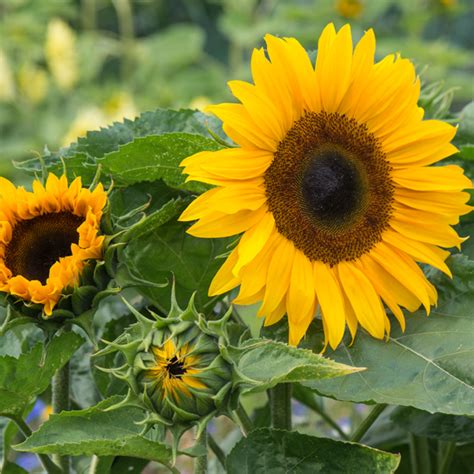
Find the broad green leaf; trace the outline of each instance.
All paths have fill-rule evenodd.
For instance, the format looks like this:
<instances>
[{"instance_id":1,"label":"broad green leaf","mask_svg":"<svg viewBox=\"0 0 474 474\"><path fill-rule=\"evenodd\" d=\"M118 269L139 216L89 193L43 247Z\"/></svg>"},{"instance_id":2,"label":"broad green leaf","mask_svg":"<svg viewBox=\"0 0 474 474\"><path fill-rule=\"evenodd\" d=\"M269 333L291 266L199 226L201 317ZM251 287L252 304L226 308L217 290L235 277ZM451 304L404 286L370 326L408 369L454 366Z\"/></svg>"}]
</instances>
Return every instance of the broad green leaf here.
<instances>
[{"instance_id":1,"label":"broad green leaf","mask_svg":"<svg viewBox=\"0 0 474 474\"><path fill-rule=\"evenodd\" d=\"M226 239L196 239L185 232L188 225L172 221L161 226L157 232L151 232L133 240L119 253L121 278L128 279L125 273L129 273L135 278L158 284L171 280L174 274L176 282L176 290L178 303L185 308L191 295L196 291L196 303L199 310L203 311L210 308L208 290L211 281L218 269L224 261L215 257L226 252L226 247L230 241ZM137 288L157 306L165 311L169 310L170 296L170 288L154 288L144 285Z\"/></svg>"},{"instance_id":2,"label":"broad green leaf","mask_svg":"<svg viewBox=\"0 0 474 474\"><path fill-rule=\"evenodd\" d=\"M356 366L367 367L366 371L341 379L315 381L304 384L323 395L354 402L383 403L415 407L426 411L457 415L474 415L474 262L461 255L457 255L448 261L454 275L453 281L437 273L434 280L440 294L438 307L433 309L429 317L422 311L406 315L407 326L404 334L393 320L391 335L388 342L376 340L360 329L353 345L348 335L336 351L327 350L326 355L338 362ZM315 346L310 334L323 334L320 321L314 323L304 346Z\"/></svg>"},{"instance_id":3,"label":"broad green leaf","mask_svg":"<svg viewBox=\"0 0 474 474\"><path fill-rule=\"evenodd\" d=\"M128 456L153 460L167 464L171 461L172 455L171 448L166 445L153 440L142 434L143 426L138 423L144 420L144 412L139 408L127 406L107 411L105 410L120 401L121 397L112 397L88 409L64 412L50 417L47 421L24 442L14 447L16 450L44 454L53 454L77 456L81 455L90 456Z\"/></svg>"},{"instance_id":4,"label":"broad green leaf","mask_svg":"<svg viewBox=\"0 0 474 474\"><path fill-rule=\"evenodd\" d=\"M0 358L0 415L15 416L20 416L35 396L45 391L56 371L66 364L78 347L82 344L83 340L79 335L73 332L68 332L55 337L45 347L42 343L36 344L30 352L21 354L18 358L6 356Z\"/></svg>"},{"instance_id":5,"label":"broad green leaf","mask_svg":"<svg viewBox=\"0 0 474 474\"><path fill-rule=\"evenodd\" d=\"M236 363L237 373L244 387L243 392L260 391L273 387L280 383L299 382L323 379L347 375L364 370L337 363L311 351L290 346L281 342L273 341L266 339L251 339L239 348L229 348L229 354Z\"/></svg>"},{"instance_id":6,"label":"broad green leaf","mask_svg":"<svg viewBox=\"0 0 474 474\"><path fill-rule=\"evenodd\" d=\"M227 473L232 474L240 474L244 472L255 474L285 474L289 473L296 474L387 474L395 472L400 460L399 455L392 454L358 444L338 441L305 435L299 433L264 428L252 431L247 437L238 442L227 458Z\"/></svg>"},{"instance_id":7,"label":"broad green leaf","mask_svg":"<svg viewBox=\"0 0 474 474\"><path fill-rule=\"evenodd\" d=\"M170 187L198 192L202 192L208 189L208 186L195 182L185 183L186 176L182 174L182 169L179 165L183 159L195 153L206 150L214 151L222 147L212 139L200 135L179 132L140 138L120 147L117 151L107 154L100 162L105 173L111 175L118 185L128 185L144 181L153 181L161 179Z\"/></svg>"},{"instance_id":8,"label":"broad green leaf","mask_svg":"<svg viewBox=\"0 0 474 474\"><path fill-rule=\"evenodd\" d=\"M439 439L445 441L452 441L465 442L474 440L474 419L469 417L440 414L440 413L431 414L425 411L409 407L399 407L391 414L391 420L395 422L400 427L418 436Z\"/></svg>"},{"instance_id":9,"label":"broad green leaf","mask_svg":"<svg viewBox=\"0 0 474 474\"><path fill-rule=\"evenodd\" d=\"M118 150L119 146L131 142L136 138L178 132L201 135L209 137L208 128L219 135L223 136L221 131L220 122L213 117L194 110L184 109L178 111L162 109L158 109L154 111L144 113L134 120L126 119L122 122L117 122L110 126L97 131L89 131L85 137L79 138L77 142L56 152L47 152L42 158L47 170L61 174L63 167L61 159L65 161L69 177L81 175L85 183L90 183L96 171L96 161L108 153ZM31 173L37 173L41 171L41 162L37 157L15 164L18 168Z\"/></svg>"}]
</instances>

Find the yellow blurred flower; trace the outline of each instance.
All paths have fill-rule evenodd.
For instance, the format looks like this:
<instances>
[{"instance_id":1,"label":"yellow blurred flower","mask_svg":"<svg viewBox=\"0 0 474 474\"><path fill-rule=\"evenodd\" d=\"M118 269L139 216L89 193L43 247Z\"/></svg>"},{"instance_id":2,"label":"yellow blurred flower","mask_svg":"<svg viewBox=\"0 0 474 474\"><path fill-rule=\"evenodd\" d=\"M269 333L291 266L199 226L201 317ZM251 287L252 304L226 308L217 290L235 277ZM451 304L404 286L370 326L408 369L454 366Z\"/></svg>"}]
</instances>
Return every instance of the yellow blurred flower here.
<instances>
[{"instance_id":1,"label":"yellow blurred flower","mask_svg":"<svg viewBox=\"0 0 474 474\"><path fill-rule=\"evenodd\" d=\"M74 31L61 19L55 18L48 23L45 51L48 66L56 82L61 89L66 91L71 89L77 81L78 77L78 71L76 49L76 37Z\"/></svg>"},{"instance_id":2,"label":"yellow blurred flower","mask_svg":"<svg viewBox=\"0 0 474 474\"><path fill-rule=\"evenodd\" d=\"M450 8L455 7L457 4L457 0L439 0L439 2L443 7Z\"/></svg>"},{"instance_id":3,"label":"yellow blurred flower","mask_svg":"<svg viewBox=\"0 0 474 474\"><path fill-rule=\"evenodd\" d=\"M210 99L204 96L198 96L193 99L189 104L189 108L192 109L196 109L202 111L209 105L211 105Z\"/></svg>"},{"instance_id":4,"label":"yellow blurred flower","mask_svg":"<svg viewBox=\"0 0 474 474\"><path fill-rule=\"evenodd\" d=\"M6 102L11 101L14 97L15 93L15 89L11 69L8 60L4 52L0 48L0 101L4 101Z\"/></svg>"},{"instance_id":5,"label":"yellow blurred flower","mask_svg":"<svg viewBox=\"0 0 474 474\"><path fill-rule=\"evenodd\" d=\"M66 146L75 141L79 137L85 136L87 131L97 130L108 122L105 115L100 108L93 106L87 106L80 110L63 140L63 145Z\"/></svg>"},{"instance_id":6,"label":"yellow blurred flower","mask_svg":"<svg viewBox=\"0 0 474 474\"><path fill-rule=\"evenodd\" d=\"M359 17L363 9L363 2L360 0L338 0L336 3L336 9L340 15L346 18L355 18Z\"/></svg>"},{"instance_id":7,"label":"yellow blurred flower","mask_svg":"<svg viewBox=\"0 0 474 474\"><path fill-rule=\"evenodd\" d=\"M112 122L121 120L124 118L134 118L137 114L137 110L135 104L131 95L124 91L120 91L109 98L104 105L103 110L106 115L108 121Z\"/></svg>"},{"instance_id":8,"label":"yellow blurred flower","mask_svg":"<svg viewBox=\"0 0 474 474\"><path fill-rule=\"evenodd\" d=\"M20 91L25 98L32 103L35 104L42 102L46 95L48 90L48 78L46 73L43 69L38 67L33 64L24 64L20 69L18 76L18 84Z\"/></svg>"},{"instance_id":9,"label":"yellow blurred flower","mask_svg":"<svg viewBox=\"0 0 474 474\"><path fill-rule=\"evenodd\" d=\"M89 106L85 107L79 111L69 130L63 140L63 145L68 145L73 142L79 137L85 136L88 131L97 130L110 124L116 121L120 121L126 118L134 118L137 114L136 108L132 97L127 92L121 91L111 96L105 103L102 109L96 106Z\"/></svg>"}]
</instances>

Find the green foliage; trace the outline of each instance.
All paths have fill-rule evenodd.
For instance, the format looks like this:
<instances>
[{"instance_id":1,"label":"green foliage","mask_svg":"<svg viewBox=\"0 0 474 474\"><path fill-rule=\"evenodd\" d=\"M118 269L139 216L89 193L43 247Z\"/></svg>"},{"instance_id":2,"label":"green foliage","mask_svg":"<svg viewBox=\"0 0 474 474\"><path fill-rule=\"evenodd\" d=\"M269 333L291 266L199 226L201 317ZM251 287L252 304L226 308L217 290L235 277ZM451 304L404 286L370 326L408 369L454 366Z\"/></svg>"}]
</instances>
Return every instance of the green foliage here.
<instances>
[{"instance_id":1,"label":"green foliage","mask_svg":"<svg viewBox=\"0 0 474 474\"><path fill-rule=\"evenodd\" d=\"M75 351L83 342L83 338L72 331L55 336L46 346L41 343L35 345L28 353L23 353L17 358L6 356L0 358L0 415L15 417L21 416L25 410L34 399L36 395L40 394L47 389L55 372L65 365Z\"/></svg>"},{"instance_id":2,"label":"green foliage","mask_svg":"<svg viewBox=\"0 0 474 474\"><path fill-rule=\"evenodd\" d=\"M210 311L214 300L209 298L208 289L211 281L221 264L220 260L215 258L226 252L226 248L229 242L227 239L195 239L186 232L186 225L172 221L161 227L159 232L151 232L133 240L121 251L119 274L121 270L145 282L162 283L170 280L174 276L176 283L177 300L180 305L185 306L190 296L196 291L196 305L202 311ZM147 284L140 286L140 290L159 308L166 312L169 308L169 288L153 287Z\"/></svg>"},{"instance_id":3,"label":"green foliage","mask_svg":"<svg viewBox=\"0 0 474 474\"><path fill-rule=\"evenodd\" d=\"M447 441L470 442L474 437L474 419L469 417L448 415L438 413L432 414L424 411L409 407L399 407L391 414L391 419L399 426L405 430L419 436Z\"/></svg>"},{"instance_id":4,"label":"green foliage","mask_svg":"<svg viewBox=\"0 0 474 474\"><path fill-rule=\"evenodd\" d=\"M184 177L178 164L185 158L202 150L216 150L221 147L212 139L186 133L168 133L160 136L150 136L139 138L128 144L121 146L118 151L107 154L100 162L106 175L111 175L118 185L128 185L144 181L153 181L161 179L169 186L173 188L182 189L200 193L210 188L200 183L184 183Z\"/></svg>"},{"instance_id":5,"label":"green foliage","mask_svg":"<svg viewBox=\"0 0 474 474\"><path fill-rule=\"evenodd\" d=\"M46 454L56 453L62 455L70 455L126 456L135 457L158 461L167 464L171 461L171 449L166 445L154 439L152 433L145 434L143 426L139 424L144 418L143 411L138 408L128 407L107 411L108 407L117 403L121 399L116 397L105 400L93 407L83 410L64 412L54 415L24 442L16 446L15 450Z\"/></svg>"},{"instance_id":6,"label":"green foliage","mask_svg":"<svg viewBox=\"0 0 474 474\"><path fill-rule=\"evenodd\" d=\"M356 444L340 442L324 438L318 438L294 432L264 428L251 432L248 437L244 438L234 447L227 460L227 473L236 474L246 471L258 474L268 473L283 474L290 472L296 474L354 474L358 473L371 474L387 474L395 472L399 462L399 456Z\"/></svg>"},{"instance_id":7,"label":"green foliage","mask_svg":"<svg viewBox=\"0 0 474 474\"><path fill-rule=\"evenodd\" d=\"M450 262L455 277L452 281L438 274L440 293L439 305L428 317L421 311L407 317L407 328L403 334L397 327L392 330L389 341L377 341L360 330L352 346L349 338L335 351L328 351L327 355L338 362L368 368L341 381L337 379L311 382L305 385L327 396L355 402L384 403L415 407L426 411L457 415L474 415L472 400L474 389L473 381L474 323L472 316L472 305L474 298L474 262L457 255ZM314 325L312 331L322 332L321 325Z\"/></svg>"},{"instance_id":8,"label":"green foliage","mask_svg":"<svg viewBox=\"0 0 474 474\"><path fill-rule=\"evenodd\" d=\"M237 381L243 385L243 393L255 391L262 391L273 387L280 383L301 382L312 380L319 380L351 374L363 370L338 363L307 350L300 349L278 342L262 339L250 339L238 348L229 348L229 355L236 363Z\"/></svg>"},{"instance_id":9,"label":"green foliage","mask_svg":"<svg viewBox=\"0 0 474 474\"><path fill-rule=\"evenodd\" d=\"M180 175L179 163L183 158L203 149L218 149L217 143L209 138L208 127L216 134L220 133L217 119L192 110L182 110L178 111L158 109L156 111L144 113L134 120L125 119L99 131L92 131L75 143L54 153L48 152L41 159L35 158L15 164L19 169L32 173L40 173L44 165L48 171L58 174L62 174L64 161L69 177L81 176L85 184L90 183L95 175L97 164L101 163L105 172L120 183L129 185L141 181L151 181L161 178L168 179L172 186L182 185L184 180Z\"/></svg>"},{"instance_id":10,"label":"green foliage","mask_svg":"<svg viewBox=\"0 0 474 474\"><path fill-rule=\"evenodd\" d=\"M450 258L449 264L454 276L452 280L437 272L433 277L440 294L438 307L432 311L429 317L422 311L407 316L407 326L404 333L397 327L392 329L390 339L386 341L378 341L366 334L364 330L359 330L353 345L349 334L335 352L329 349L325 355L339 363L366 368L366 370L341 379L313 381L305 384L323 395L354 402L381 403L415 407L424 410L456 415L473 415L472 395L474 389L472 377L473 368L471 355L474 351L474 326L472 318L472 303L474 299L474 262L461 255ZM302 345L317 351L321 349L323 328L320 321L314 321ZM287 337L287 323L264 329L264 334L284 341Z\"/></svg>"}]
</instances>

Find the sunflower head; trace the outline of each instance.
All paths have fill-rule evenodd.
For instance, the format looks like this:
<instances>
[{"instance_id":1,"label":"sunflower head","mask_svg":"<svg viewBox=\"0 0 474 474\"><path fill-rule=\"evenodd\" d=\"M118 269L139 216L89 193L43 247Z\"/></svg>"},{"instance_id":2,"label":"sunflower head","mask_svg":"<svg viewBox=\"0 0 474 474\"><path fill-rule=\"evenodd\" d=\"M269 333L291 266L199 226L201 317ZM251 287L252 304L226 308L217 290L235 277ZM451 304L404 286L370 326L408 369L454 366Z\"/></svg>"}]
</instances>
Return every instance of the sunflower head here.
<instances>
[{"instance_id":1,"label":"sunflower head","mask_svg":"<svg viewBox=\"0 0 474 474\"><path fill-rule=\"evenodd\" d=\"M45 320L54 315L69 315L80 314L91 307L92 301L99 291L107 285L108 279L102 259L105 235L101 235L100 224L104 208L107 202L107 196L101 184L92 190L82 187L80 177L69 184L65 175L59 178L50 173L45 185L37 180L33 182L33 190L29 192L22 187L16 187L6 179L0 177L0 290L14 308L28 315L40 314Z\"/></svg>"},{"instance_id":2,"label":"sunflower head","mask_svg":"<svg viewBox=\"0 0 474 474\"><path fill-rule=\"evenodd\" d=\"M222 336L195 310L192 299L186 310L180 310L173 298L172 312L164 319L149 309L144 315L130 307L138 322L116 341L105 348L99 355L118 350L122 352L127 362L124 366L112 371L116 376L127 381L130 387L129 399L136 401L149 412L151 422L159 422L171 427L198 424L204 426L206 421L217 413L228 411L231 391L231 365L221 353Z\"/></svg>"},{"instance_id":3,"label":"sunflower head","mask_svg":"<svg viewBox=\"0 0 474 474\"><path fill-rule=\"evenodd\" d=\"M202 181L216 186L199 197L185 210L180 219L184 221L198 221L187 230L196 237L225 237L241 233L241 238L213 280L209 292L213 296L240 286L235 302L239 304L261 303L258 315L265 318L265 325L274 324L287 314L289 323L289 343L298 344L315 316L322 318L326 341L334 348L340 343L347 325L354 338L359 325L379 340L389 334L391 321L387 315L388 308L404 329L404 308L411 312L423 305L428 313L437 299L436 290L423 274L417 263L429 264L450 275L445 260L450 253L445 249L461 245L463 239L450 227L471 210L468 193L462 190L473 187L459 166L430 166L458 151L450 142L456 133L455 127L437 120L423 120L424 111L418 106L420 83L412 62L392 54L375 63L375 34L368 30L354 48L348 24L338 31L330 23L320 35L315 64L296 39L265 36L266 50L254 50L251 62L253 83L230 81L230 89L239 102L212 106L207 109L223 120L223 129L237 146L213 152L202 152L185 159L182 164L189 180Z\"/></svg>"},{"instance_id":4,"label":"sunflower head","mask_svg":"<svg viewBox=\"0 0 474 474\"><path fill-rule=\"evenodd\" d=\"M345 18L351 19L352 18L356 18L360 16L364 7L362 0L336 0L336 9L339 14Z\"/></svg>"}]
</instances>

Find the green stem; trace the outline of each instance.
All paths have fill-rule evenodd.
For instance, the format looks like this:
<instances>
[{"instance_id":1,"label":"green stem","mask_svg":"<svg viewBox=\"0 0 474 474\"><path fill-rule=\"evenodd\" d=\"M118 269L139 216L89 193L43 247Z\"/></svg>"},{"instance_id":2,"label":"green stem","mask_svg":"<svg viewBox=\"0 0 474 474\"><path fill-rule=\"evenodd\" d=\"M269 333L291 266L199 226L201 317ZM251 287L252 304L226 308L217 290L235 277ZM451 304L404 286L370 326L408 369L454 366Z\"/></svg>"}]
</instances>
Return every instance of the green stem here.
<instances>
[{"instance_id":1,"label":"green stem","mask_svg":"<svg viewBox=\"0 0 474 474\"><path fill-rule=\"evenodd\" d=\"M438 474L449 474L450 467L456 448L456 442L445 442L444 445L444 452L439 466L438 467Z\"/></svg>"},{"instance_id":2,"label":"green stem","mask_svg":"<svg viewBox=\"0 0 474 474\"><path fill-rule=\"evenodd\" d=\"M410 456L412 467L412 472L416 474L431 474L431 461L429 451L429 447L427 438L415 436L410 433Z\"/></svg>"},{"instance_id":3,"label":"green stem","mask_svg":"<svg viewBox=\"0 0 474 474\"><path fill-rule=\"evenodd\" d=\"M301 403L318 414L324 421L338 433L341 439L348 440L349 438L339 426L319 405L315 399L312 393L308 396L301 391L301 386L295 385L293 388L293 397Z\"/></svg>"},{"instance_id":4,"label":"green stem","mask_svg":"<svg viewBox=\"0 0 474 474\"><path fill-rule=\"evenodd\" d=\"M123 47L122 75L124 80L133 72L134 51L133 53L134 34L133 15L130 0L112 0L112 2L116 11L118 20L120 33Z\"/></svg>"},{"instance_id":5,"label":"green stem","mask_svg":"<svg viewBox=\"0 0 474 474\"><path fill-rule=\"evenodd\" d=\"M97 24L96 5L96 0L82 0L81 5L82 26L86 30L92 31L96 29Z\"/></svg>"},{"instance_id":6,"label":"green stem","mask_svg":"<svg viewBox=\"0 0 474 474\"><path fill-rule=\"evenodd\" d=\"M100 457L93 455L89 469L89 474L106 474L111 472L111 468L115 458L114 456L106 456Z\"/></svg>"},{"instance_id":7,"label":"green stem","mask_svg":"<svg viewBox=\"0 0 474 474\"><path fill-rule=\"evenodd\" d=\"M368 416L364 419L356 430L351 436L350 440L356 442L360 441L365 434L370 428L382 412L383 412L387 405L385 404L378 404L372 409Z\"/></svg>"},{"instance_id":8,"label":"green stem","mask_svg":"<svg viewBox=\"0 0 474 474\"><path fill-rule=\"evenodd\" d=\"M70 378L69 369L69 363L67 363L54 375L52 383L52 405L53 413L58 413L69 410L69 376ZM70 460L68 456L62 456L54 455L53 458L65 474L68 474L70 469Z\"/></svg>"},{"instance_id":9,"label":"green stem","mask_svg":"<svg viewBox=\"0 0 474 474\"><path fill-rule=\"evenodd\" d=\"M226 467L226 456L224 452L212 436L208 433L208 444L211 449L215 455L216 457L224 468Z\"/></svg>"},{"instance_id":10,"label":"green stem","mask_svg":"<svg viewBox=\"0 0 474 474\"><path fill-rule=\"evenodd\" d=\"M207 443L207 432L205 428L199 437L196 442L197 445L203 447L205 451L205 454L201 456L195 458L194 467L194 474L206 474L208 466Z\"/></svg>"},{"instance_id":11,"label":"green stem","mask_svg":"<svg viewBox=\"0 0 474 474\"><path fill-rule=\"evenodd\" d=\"M46 455L42 454L37 454L44 468L48 474L61 474L62 470ZM22 433L27 438L32 435L32 431L26 423L21 417L11 417L12 421L14 421Z\"/></svg>"},{"instance_id":12,"label":"green stem","mask_svg":"<svg viewBox=\"0 0 474 474\"><path fill-rule=\"evenodd\" d=\"M250 418L241 404L239 404L237 408L234 412L234 414L239 424L244 435L245 436L254 429L252 420Z\"/></svg>"},{"instance_id":13,"label":"green stem","mask_svg":"<svg viewBox=\"0 0 474 474\"><path fill-rule=\"evenodd\" d=\"M274 429L281 429L290 431L292 427L291 399L292 387L291 383L283 383L276 386L270 390L270 401L272 425Z\"/></svg>"}]
</instances>

